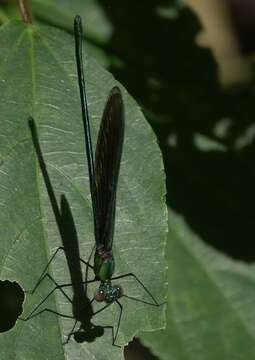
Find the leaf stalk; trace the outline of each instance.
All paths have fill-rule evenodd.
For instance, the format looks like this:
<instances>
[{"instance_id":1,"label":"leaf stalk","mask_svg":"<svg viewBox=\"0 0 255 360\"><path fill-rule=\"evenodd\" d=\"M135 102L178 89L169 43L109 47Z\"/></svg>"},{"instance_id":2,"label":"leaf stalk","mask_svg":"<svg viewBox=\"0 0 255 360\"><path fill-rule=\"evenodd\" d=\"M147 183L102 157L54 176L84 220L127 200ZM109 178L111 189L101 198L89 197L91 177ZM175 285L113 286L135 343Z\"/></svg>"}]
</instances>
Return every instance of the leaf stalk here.
<instances>
[{"instance_id":1,"label":"leaf stalk","mask_svg":"<svg viewBox=\"0 0 255 360\"><path fill-rule=\"evenodd\" d=\"M18 2L19 7L23 21L28 24L31 25L32 23L32 18L29 9L28 5L27 0L17 0Z\"/></svg>"}]
</instances>

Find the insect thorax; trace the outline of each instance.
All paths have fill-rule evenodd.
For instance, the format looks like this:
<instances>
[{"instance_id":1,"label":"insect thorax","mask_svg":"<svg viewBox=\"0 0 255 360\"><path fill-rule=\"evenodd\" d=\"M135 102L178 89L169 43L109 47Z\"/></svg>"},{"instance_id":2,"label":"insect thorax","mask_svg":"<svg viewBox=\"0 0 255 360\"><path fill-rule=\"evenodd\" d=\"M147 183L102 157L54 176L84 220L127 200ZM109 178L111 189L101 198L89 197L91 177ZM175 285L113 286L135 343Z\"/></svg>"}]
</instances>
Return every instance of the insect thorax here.
<instances>
[{"instance_id":1,"label":"insect thorax","mask_svg":"<svg viewBox=\"0 0 255 360\"><path fill-rule=\"evenodd\" d=\"M95 277L99 280L103 282L104 282L111 279L114 272L115 264L114 259L111 252L104 251L102 248L98 248L95 253L94 260L94 267Z\"/></svg>"}]
</instances>

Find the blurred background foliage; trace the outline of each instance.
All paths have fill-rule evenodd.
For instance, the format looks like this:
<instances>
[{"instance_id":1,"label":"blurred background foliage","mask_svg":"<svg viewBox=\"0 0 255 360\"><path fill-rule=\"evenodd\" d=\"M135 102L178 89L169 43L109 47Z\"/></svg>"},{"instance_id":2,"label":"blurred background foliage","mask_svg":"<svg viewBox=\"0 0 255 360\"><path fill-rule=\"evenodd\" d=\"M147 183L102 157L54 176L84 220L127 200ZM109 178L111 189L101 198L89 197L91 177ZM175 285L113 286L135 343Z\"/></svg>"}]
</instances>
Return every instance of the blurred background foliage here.
<instances>
[{"instance_id":1,"label":"blurred background foliage","mask_svg":"<svg viewBox=\"0 0 255 360\"><path fill-rule=\"evenodd\" d=\"M156 134L163 154L167 178L167 205L182 215L192 230L215 248L234 258L249 262L254 261L255 257L253 242L255 232L253 215L255 204L254 182L255 168L253 159L255 130L254 81L254 69L253 54L255 47L255 6L253 0L149 0L141 1L123 0L30 0L34 20L63 28L72 33L73 16L78 12L84 19L87 50L121 82L139 103ZM15 1L1 0L0 21L4 24L9 18L20 17ZM129 346L129 355L133 350L138 354L138 344L134 343ZM142 349L137 358L152 359Z\"/></svg>"}]
</instances>

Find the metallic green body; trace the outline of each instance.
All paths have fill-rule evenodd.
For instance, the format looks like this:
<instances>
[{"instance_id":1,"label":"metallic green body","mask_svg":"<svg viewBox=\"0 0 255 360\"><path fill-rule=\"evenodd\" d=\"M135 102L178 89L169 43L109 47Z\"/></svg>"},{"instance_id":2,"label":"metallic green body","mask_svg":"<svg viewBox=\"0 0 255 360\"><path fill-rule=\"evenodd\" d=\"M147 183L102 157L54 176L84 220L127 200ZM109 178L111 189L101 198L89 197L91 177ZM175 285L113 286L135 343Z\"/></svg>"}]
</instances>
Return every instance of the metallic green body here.
<instances>
[{"instance_id":1,"label":"metallic green body","mask_svg":"<svg viewBox=\"0 0 255 360\"><path fill-rule=\"evenodd\" d=\"M114 272L115 267L115 263L113 257L108 258L104 258L101 256L96 252L94 258L94 269L95 277L103 282L107 281L111 279Z\"/></svg>"},{"instance_id":2,"label":"metallic green body","mask_svg":"<svg viewBox=\"0 0 255 360\"><path fill-rule=\"evenodd\" d=\"M111 280L112 276L114 272L115 264L114 259L111 255L111 257L104 257L97 253L96 251L94 258L94 270L96 279L100 280L101 282L98 291L102 291L104 295L104 301L108 303L110 303L114 301L119 297L120 291L120 287L115 285L112 285Z\"/></svg>"}]
</instances>

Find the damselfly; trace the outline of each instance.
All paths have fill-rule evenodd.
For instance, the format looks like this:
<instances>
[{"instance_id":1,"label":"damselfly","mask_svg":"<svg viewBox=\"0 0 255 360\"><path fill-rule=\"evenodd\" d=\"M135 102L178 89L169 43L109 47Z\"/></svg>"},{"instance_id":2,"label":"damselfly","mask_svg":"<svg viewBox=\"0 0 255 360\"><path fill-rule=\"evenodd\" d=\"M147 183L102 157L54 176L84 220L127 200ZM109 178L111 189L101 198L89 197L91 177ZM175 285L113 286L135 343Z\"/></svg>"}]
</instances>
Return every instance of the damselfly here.
<instances>
[{"instance_id":1,"label":"damselfly","mask_svg":"<svg viewBox=\"0 0 255 360\"><path fill-rule=\"evenodd\" d=\"M128 273L117 276L113 276L115 267L112 244L114 232L116 201L116 192L124 138L124 108L123 101L120 89L115 86L110 92L103 114L98 136L95 154L95 163L94 159L90 131L88 110L85 87L82 54L82 25L80 16L76 16L74 22L74 29L76 49L76 60L81 102L87 160L94 221L94 232L96 247L94 258L94 265L95 281L99 281L100 284L94 295L94 299L99 302L105 301L108 304L103 308L106 308L114 302L118 304L120 310L117 327L114 335L113 344L115 344L119 329L123 308L119 300L123 296L151 305L156 306L160 305L151 293L133 273ZM148 302L125 295L121 286L112 284L112 280L122 279L126 277L133 277L148 294L153 302Z\"/></svg>"},{"instance_id":2,"label":"damselfly","mask_svg":"<svg viewBox=\"0 0 255 360\"><path fill-rule=\"evenodd\" d=\"M61 212L59 212L56 201L52 187L49 187L50 181L41 153L34 124L30 121L30 126L35 147L48 192L62 239L63 246L58 248L48 263L33 290L33 293L45 277L49 278L55 285L54 289L37 305L25 320L30 319L46 310L67 318L74 318L75 322L72 331L68 334L67 342L73 333L76 340L92 341L103 334L103 329L108 328L112 329L113 345L115 344L119 331L123 308L119 299L123 297L154 306L161 306L151 293L138 278L135 274L131 272L113 277L115 266L112 246L114 233L117 185L124 138L124 106L120 89L116 86L111 89L104 110L99 131L94 160L91 137L83 67L82 46L82 25L80 16L76 16L74 20L75 50L78 78L80 93L83 124L84 128L85 142L93 214L95 243L94 266L79 258L78 245L73 245L76 250L74 259L69 254L72 244L66 241L66 232L63 228L61 217L62 211L67 211L70 219L70 211L66 199L62 195ZM68 266L70 271L72 284L58 284L47 271L49 265L60 250L65 250ZM56 289L60 290L63 294L73 305L73 316L58 313L47 308L37 311L44 302ZM94 326L91 321L92 317L106 309L113 303L117 304L120 310L118 318L117 327L115 333L113 326ZM149 296L152 302L142 300L125 294L121 286L112 283L112 280L133 277ZM87 285L97 281L101 282L92 299L88 301L87 294ZM82 279L81 272L77 264L77 259L87 266L85 282ZM100 309L93 312L92 305L94 301L107 303ZM73 287L74 296L71 300L64 291L64 287ZM94 270L95 278L87 281L88 267ZM78 309L83 309L80 315L74 308L75 299L79 304ZM79 276L73 276L74 263ZM78 331L74 331L76 325L79 320L80 324ZM85 321L86 313L89 318ZM85 290L81 285L85 286Z\"/></svg>"}]
</instances>

